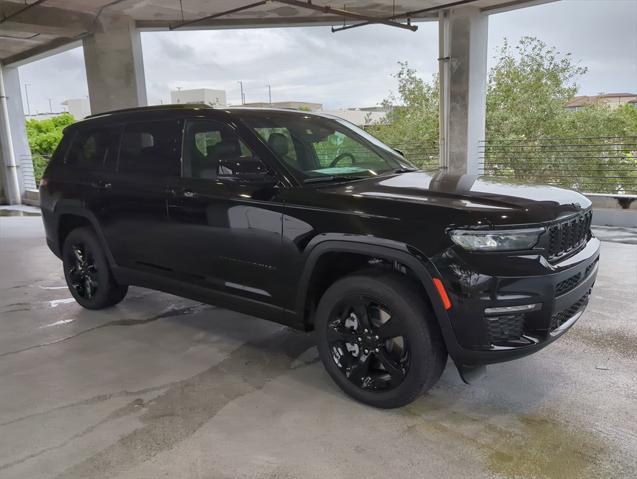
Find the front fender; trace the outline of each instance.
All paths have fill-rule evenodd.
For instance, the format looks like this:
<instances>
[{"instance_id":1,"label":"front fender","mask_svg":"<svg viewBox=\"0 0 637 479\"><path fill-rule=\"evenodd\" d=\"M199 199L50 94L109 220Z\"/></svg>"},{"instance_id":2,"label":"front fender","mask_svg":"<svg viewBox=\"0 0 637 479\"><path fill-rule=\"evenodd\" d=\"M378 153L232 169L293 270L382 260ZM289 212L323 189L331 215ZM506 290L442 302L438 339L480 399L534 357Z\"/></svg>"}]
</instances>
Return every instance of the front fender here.
<instances>
[{"instance_id":1,"label":"front fender","mask_svg":"<svg viewBox=\"0 0 637 479\"><path fill-rule=\"evenodd\" d=\"M435 267L429 260L414 248L406 244L394 241L363 236L347 235L320 235L312 240L306 249L304 267L300 279L296 302L296 309L302 317L305 307L305 303L314 269L320 258L326 253L347 253L364 255L391 261L396 261L408 267L416 276L426 292L449 352L453 357L457 344L448 316L441 299L433 283L433 277L440 277ZM305 320L301 317L301 321Z\"/></svg>"}]
</instances>

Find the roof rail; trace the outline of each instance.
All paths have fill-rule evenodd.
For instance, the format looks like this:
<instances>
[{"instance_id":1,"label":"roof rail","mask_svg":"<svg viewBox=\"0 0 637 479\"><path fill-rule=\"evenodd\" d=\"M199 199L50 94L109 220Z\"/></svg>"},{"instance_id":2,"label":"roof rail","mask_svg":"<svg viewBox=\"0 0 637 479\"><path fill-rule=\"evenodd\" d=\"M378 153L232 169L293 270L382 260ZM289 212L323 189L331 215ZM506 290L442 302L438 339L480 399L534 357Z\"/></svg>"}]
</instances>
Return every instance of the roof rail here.
<instances>
[{"instance_id":1,"label":"roof rail","mask_svg":"<svg viewBox=\"0 0 637 479\"><path fill-rule=\"evenodd\" d=\"M190 109L213 109L213 107L207 104L199 103L186 103L182 104L172 104L148 106L127 108L103 112L89 115L85 119L93 118L105 115L136 112L169 110Z\"/></svg>"}]
</instances>

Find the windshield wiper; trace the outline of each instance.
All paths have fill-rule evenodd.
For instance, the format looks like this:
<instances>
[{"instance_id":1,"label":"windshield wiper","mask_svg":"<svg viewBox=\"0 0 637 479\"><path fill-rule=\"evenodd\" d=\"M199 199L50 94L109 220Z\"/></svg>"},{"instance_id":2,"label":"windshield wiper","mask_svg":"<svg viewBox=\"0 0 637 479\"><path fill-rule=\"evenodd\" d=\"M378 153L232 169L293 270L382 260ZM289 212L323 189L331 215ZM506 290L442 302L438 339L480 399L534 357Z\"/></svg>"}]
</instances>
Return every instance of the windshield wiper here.
<instances>
[{"instance_id":1,"label":"windshield wiper","mask_svg":"<svg viewBox=\"0 0 637 479\"><path fill-rule=\"evenodd\" d=\"M361 179L368 178L367 176L362 176L340 175L329 175L327 176L313 177L302 180L304 184L325 182L338 181L348 181L357 180Z\"/></svg>"},{"instance_id":2,"label":"windshield wiper","mask_svg":"<svg viewBox=\"0 0 637 479\"><path fill-rule=\"evenodd\" d=\"M417 168L413 168L403 167L401 168L395 169L394 168L393 173L402 173L418 171L418 169Z\"/></svg>"}]
</instances>

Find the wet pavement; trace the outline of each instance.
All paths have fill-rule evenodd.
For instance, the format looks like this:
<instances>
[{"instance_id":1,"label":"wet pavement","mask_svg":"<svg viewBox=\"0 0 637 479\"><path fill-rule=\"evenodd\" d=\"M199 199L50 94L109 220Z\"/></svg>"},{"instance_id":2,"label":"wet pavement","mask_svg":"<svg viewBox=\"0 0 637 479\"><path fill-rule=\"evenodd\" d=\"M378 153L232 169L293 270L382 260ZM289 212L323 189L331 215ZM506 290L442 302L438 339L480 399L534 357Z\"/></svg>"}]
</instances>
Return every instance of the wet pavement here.
<instances>
[{"instance_id":1,"label":"wet pavement","mask_svg":"<svg viewBox=\"0 0 637 479\"><path fill-rule=\"evenodd\" d=\"M125 301L109 311L86 311L73 302L65 286L59 262L45 247L40 217L0 217L0 478L351 478L478 477L573 478L637 478L637 246L619 236L605 230L599 276L588 310L570 332L548 348L529 358L489 367L488 375L473 386L464 385L450 363L438 385L410 406L392 411L375 410L348 399L334 386L318 361L311 334L297 332L268 322L150 290L132 287Z\"/></svg>"}]
</instances>

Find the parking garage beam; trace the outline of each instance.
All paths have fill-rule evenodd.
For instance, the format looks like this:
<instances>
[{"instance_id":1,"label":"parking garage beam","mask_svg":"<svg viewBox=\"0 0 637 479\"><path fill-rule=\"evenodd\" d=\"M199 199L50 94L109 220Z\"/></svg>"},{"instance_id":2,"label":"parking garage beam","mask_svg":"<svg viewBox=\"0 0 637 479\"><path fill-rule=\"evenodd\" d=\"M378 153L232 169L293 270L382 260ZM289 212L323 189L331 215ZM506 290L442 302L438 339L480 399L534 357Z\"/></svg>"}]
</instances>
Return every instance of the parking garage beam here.
<instances>
[{"instance_id":1,"label":"parking garage beam","mask_svg":"<svg viewBox=\"0 0 637 479\"><path fill-rule=\"evenodd\" d=\"M83 40L83 46L87 80L91 110L93 114L116 109L140 106L145 106L147 102L140 33L136 28L133 20L127 17L105 17L100 20L100 29Z\"/></svg>"},{"instance_id":2,"label":"parking garage beam","mask_svg":"<svg viewBox=\"0 0 637 479\"><path fill-rule=\"evenodd\" d=\"M439 15L440 111L440 165L446 171L453 174L478 174L480 170L479 146L485 135L487 70L488 24L488 16L475 7L467 6L449 10Z\"/></svg>"}]
</instances>

